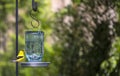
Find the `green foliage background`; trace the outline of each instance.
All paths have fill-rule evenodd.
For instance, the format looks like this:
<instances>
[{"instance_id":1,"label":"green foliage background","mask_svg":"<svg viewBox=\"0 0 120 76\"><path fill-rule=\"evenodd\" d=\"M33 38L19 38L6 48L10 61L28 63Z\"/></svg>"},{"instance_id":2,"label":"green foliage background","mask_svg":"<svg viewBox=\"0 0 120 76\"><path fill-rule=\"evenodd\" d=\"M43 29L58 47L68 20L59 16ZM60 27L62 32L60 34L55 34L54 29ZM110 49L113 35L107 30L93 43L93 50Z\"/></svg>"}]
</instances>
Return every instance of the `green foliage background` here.
<instances>
[{"instance_id":1,"label":"green foliage background","mask_svg":"<svg viewBox=\"0 0 120 76\"><path fill-rule=\"evenodd\" d=\"M0 54L1 57L0 62L0 76L15 76L15 63L11 62L13 61L11 60L15 58L15 24L15 0L1 0L0 3L0 13L1 11L0 18L0 32L1 38L5 38L5 40L2 40L0 44L1 44L2 48ZM41 67L37 68L24 68L20 66L19 67L19 76L34 76L32 75L39 76L49 76L53 75L56 76L58 71L57 65L55 64L59 63L55 60L59 57L54 57L56 56L55 52L52 47L54 47L51 44L46 41L46 38L50 36L52 32L51 25L53 24L52 21L54 18L53 14L50 9L50 0L38 1L40 0L36 1L38 2L39 8L38 6L39 14L38 12L34 14L33 12L33 14L36 18L40 20L41 23L39 31L40 30L44 31L45 35L45 41L44 43L45 53L43 61L47 61L52 63L49 67L45 68ZM19 0L19 50L20 50L25 48L24 33L27 30L36 30L31 27L31 23L32 19L30 16L30 11L32 10L31 1L31 0L26 1L24 0ZM3 45L4 44L6 45Z\"/></svg>"},{"instance_id":2,"label":"green foliage background","mask_svg":"<svg viewBox=\"0 0 120 76\"><path fill-rule=\"evenodd\" d=\"M93 2L90 1L92 0L72 0L73 4L68 6L64 8L58 12L54 13L51 10L51 0L36 0L39 4L38 8L39 12L37 13L33 13L34 16L41 21L40 29L37 29L44 31L45 35L44 49L45 53L44 56L43 61L47 61L52 63L48 66L50 67L42 68L44 67L30 68L32 67L27 68L19 66L19 76L34 76L32 75L39 76L120 76L120 21L115 22L112 31L115 30L114 32L114 36L111 37L108 33L111 29L109 30L107 26L107 20L104 22L100 24L96 22L96 28L88 25L90 24L86 22L86 23L82 22L82 17L85 18L78 13L80 12L77 8L84 3L85 5L86 9L87 7L94 8L94 3L98 1L98 0L93 0ZM15 76L15 63L11 62L13 61L11 60L15 58L15 0L0 0L0 59L0 76ZM19 0L19 50L24 49L25 47L24 32L27 30L36 30L31 27L31 23L32 18L31 18L29 13L32 9L31 4L31 0ZM110 0L111 3L116 7L116 11L118 15L119 19L120 17L120 1L118 0ZM82 15L87 12L89 14L91 14L91 17L95 15L100 15L93 10L88 8L87 11L83 11ZM64 23L64 19L67 15L71 17L75 20L68 23ZM93 37L95 41L91 42L87 42L85 38L89 38ZM88 33L92 33L92 36L88 34L85 33L87 32L82 30L87 29ZM105 6L109 8L109 4ZM106 44L107 42L111 42L107 45ZM97 19L93 19L94 22ZM102 46L102 49L99 47ZM108 22L109 24L109 20L108 18ZM105 37L105 40L101 40L104 39Z\"/></svg>"}]
</instances>

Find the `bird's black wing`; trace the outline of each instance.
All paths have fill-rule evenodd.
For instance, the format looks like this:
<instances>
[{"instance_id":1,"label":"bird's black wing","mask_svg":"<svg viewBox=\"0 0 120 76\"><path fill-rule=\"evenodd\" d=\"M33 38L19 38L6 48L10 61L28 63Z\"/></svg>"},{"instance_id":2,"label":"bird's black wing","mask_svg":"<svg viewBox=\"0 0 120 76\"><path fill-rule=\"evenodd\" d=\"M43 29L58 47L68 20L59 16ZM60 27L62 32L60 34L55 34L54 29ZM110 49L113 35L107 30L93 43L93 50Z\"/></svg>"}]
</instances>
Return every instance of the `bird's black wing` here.
<instances>
[{"instance_id":1,"label":"bird's black wing","mask_svg":"<svg viewBox=\"0 0 120 76\"><path fill-rule=\"evenodd\" d=\"M18 56L17 59L23 58L23 56Z\"/></svg>"}]
</instances>

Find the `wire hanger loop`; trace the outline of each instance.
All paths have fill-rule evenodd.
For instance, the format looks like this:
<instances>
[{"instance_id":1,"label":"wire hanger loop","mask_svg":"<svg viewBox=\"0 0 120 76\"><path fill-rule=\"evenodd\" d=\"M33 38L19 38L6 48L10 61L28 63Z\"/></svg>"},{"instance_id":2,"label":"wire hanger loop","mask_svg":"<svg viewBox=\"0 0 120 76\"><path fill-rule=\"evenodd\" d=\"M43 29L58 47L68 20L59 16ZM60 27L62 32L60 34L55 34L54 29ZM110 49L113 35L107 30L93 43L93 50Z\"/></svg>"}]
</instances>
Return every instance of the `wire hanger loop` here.
<instances>
[{"instance_id":1,"label":"wire hanger loop","mask_svg":"<svg viewBox=\"0 0 120 76\"><path fill-rule=\"evenodd\" d=\"M32 9L30 12L30 15L33 20L31 22L32 27L34 28L38 28L41 24L39 20L34 16L33 16L32 12L34 12Z\"/></svg>"}]
</instances>

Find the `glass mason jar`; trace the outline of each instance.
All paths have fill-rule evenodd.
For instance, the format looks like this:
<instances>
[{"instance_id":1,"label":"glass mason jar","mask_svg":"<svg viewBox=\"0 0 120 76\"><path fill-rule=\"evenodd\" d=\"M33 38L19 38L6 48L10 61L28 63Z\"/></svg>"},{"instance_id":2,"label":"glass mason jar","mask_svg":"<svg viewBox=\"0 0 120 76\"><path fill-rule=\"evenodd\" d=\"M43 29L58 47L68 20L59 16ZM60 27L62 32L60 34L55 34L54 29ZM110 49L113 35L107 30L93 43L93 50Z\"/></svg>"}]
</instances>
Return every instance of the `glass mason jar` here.
<instances>
[{"instance_id":1,"label":"glass mason jar","mask_svg":"<svg viewBox=\"0 0 120 76\"><path fill-rule=\"evenodd\" d=\"M44 42L44 32L40 31L26 31L25 34L25 53L27 58L29 62L38 62L42 61L42 59L44 52L44 44L43 46Z\"/></svg>"}]
</instances>

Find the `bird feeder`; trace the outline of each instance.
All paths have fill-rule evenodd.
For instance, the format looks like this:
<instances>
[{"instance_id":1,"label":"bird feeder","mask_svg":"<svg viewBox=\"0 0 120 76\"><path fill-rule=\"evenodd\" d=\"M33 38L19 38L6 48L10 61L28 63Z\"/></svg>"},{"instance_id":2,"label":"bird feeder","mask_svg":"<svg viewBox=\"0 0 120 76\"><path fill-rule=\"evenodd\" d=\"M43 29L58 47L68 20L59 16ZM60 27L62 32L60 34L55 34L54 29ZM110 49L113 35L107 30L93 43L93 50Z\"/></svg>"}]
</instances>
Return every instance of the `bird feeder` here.
<instances>
[{"instance_id":1,"label":"bird feeder","mask_svg":"<svg viewBox=\"0 0 120 76\"><path fill-rule=\"evenodd\" d=\"M25 34L25 54L26 56L28 61L26 62L20 62L21 66L28 67L28 66L31 67L47 67L50 62L42 62L42 60L44 53L44 32L39 30L34 31L36 30L29 30L31 31L26 31ZM18 30L18 0L16 0L16 58L17 60L18 50L18 33L19 35ZM31 24L33 27L34 28L38 28L39 22L39 20L35 19L32 15L30 16L34 19L31 23ZM32 11L36 12L38 11L37 8L37 2L34 0L32 0ZM16 76L18 76L19 72L19 69L18 64L20 63L16 62ZM34 27L33 21L34 21L38 22L37 26L35 25Z\"/></svg>"},{"instance_id":2,"label":"bird feeder","mask_svg":"<svg viewBox=\"0 0 120 76\"><path fill-rule=\"evenodd\" d=\"M32 30L25 31L25 54L28 62L21 62L21 66L26 66L35 67L39 67L43 66L41 67L45 66L43 67L49 66L47 65L51 62L42 62L42 59L44 55L44 32L39 30L39 29L36 28L39 28L40 23L39 20L34 17L31 13L32 11L36 12L38 12L37 9L37 2L36 2L33 0L32 1L32 10L30 13L30 16L34 19L31 21L31 25L33 29L35 28L36 29L38 30ZM34 24L35 23L37 24Z\"/></svg>"},{"instance_id":3,"label":"bird feeder","mask_svg":"<svg viewBox=\"0 0 120 76\"><path fill-rule=\"evenodd\" d=\"M42 59L44 52L43 47L44 49L43 45L43 41L44 37L42 36L44 36L44 32L42 31L26 31L25 34L25 51L27 59L29 62L41 62L42 60Z\"/></svg>"},{"instance_id":4,"label":"bird feeder","mask_svg":"<svg viewBox=\"0 0 120 76\"><path fill-rule=\"evenodd\" d=\"M28 61L29 62L21 62L21 65L24 66L29 66L36 67L43 66L45 66L43 67L48 66L49 62L42 62L42 60L44 53L44 32L42 31L26 31L25 34L25 51L26 57Z\"/></svg>"}]
</instances>

